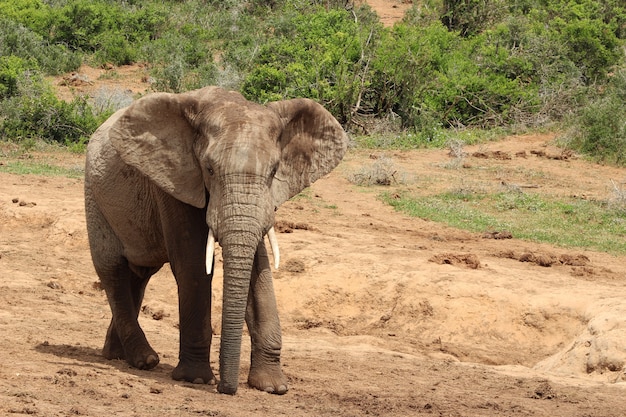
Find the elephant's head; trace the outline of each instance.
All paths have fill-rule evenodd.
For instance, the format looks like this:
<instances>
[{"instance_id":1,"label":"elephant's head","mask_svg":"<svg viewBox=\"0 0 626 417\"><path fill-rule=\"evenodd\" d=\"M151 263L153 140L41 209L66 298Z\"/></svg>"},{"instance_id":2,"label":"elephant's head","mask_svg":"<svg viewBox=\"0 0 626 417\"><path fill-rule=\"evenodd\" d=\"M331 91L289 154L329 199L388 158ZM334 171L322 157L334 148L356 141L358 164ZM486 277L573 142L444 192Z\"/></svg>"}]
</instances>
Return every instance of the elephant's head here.
<instances>
[{"instance_id":1,"label":"elephant's head","mask_svg":"<svg viewBox=\"0 0 626 417\"><path fill-rule=\"evenodd\" d=\"M222 247L224 260L224 293L220 357L221 391L235 393L237 385L242 331L249 285L255 252L260 241L273 228L275 211L278 206L333 169L344 155L347 145L346 136L341 126L322 106L308 99L296 99L270 103L264 106L247 101L240 94L215 87L206 88L182 94L155 93L138 100L127 108L110 131L111 142L125 162L139 170L163 190L186 204L202 208L208 203L206 221L210 230L207 245L207 269L211 268L212 257L211 247L216 239ZM272 250L277 255L277 247Z\"/></svg>"}]
</instances>

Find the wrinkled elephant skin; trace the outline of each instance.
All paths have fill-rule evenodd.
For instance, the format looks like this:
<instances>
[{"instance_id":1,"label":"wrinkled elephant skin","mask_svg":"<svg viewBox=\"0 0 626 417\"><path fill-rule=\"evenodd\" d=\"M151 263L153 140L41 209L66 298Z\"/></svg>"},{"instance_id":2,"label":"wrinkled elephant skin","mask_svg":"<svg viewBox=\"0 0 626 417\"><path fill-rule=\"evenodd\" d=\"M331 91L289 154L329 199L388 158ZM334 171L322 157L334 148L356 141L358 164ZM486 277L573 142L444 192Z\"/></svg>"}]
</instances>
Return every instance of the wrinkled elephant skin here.
<instances>
[{"instance_id":1,"label":"wrinkled elephant skin","mask_svg":"<svg viewBox=\"0 0 626 417\"><path fill-rule=\"evenodd\" d=\"M217 383L208 361L211 338L211 291L212 241L220 243L224 260L224 293L223 297L219 392L233 394L237 391L243 322L248 325L252 346L249 385L261 390L281 394L287 392L287 382L280 365L281 335L269 261L263 238L273 228L275 208L336 167L346 151L347 139L342 127L322 106L308 99L295 99L270 103L264 106L247 101L241 95L212 86L182 94L156 93L142 98L111 116L93 135L88 146L85 176L85 200L88 235L93 262L113 312L103 351L104 357L124 359L138 369L151 369L159 363L159 357L149 344L137 320L147 282L168 261L177 281L179 297L180 343L179 362L172 375L174 379L200 383Z\"/></svg>"}]
</instances>

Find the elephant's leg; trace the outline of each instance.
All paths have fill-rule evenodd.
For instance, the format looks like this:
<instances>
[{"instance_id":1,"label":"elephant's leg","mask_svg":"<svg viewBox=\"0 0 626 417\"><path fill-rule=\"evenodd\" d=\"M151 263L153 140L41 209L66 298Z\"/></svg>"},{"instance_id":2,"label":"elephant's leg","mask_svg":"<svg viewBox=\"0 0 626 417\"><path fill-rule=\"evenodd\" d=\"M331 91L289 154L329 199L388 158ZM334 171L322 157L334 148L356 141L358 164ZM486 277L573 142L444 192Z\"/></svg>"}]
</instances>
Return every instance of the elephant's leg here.
<instances>
[{"instance_id":1,"label":"elephant's leg","mask_svg":"<svg viewBox=\"0 0 626 417\"><path fill-rule=\"evenodd\" d=\"M107 334L102 354L108 359L123 358L131 365L139 369L150 369L156 366L159 362L158 354L151 348L137 320L143 296L149 277L140 276L133 272L125 259L120 257L117 262L107 268L97 267L102 283L107 295L113 316Z\"/></svg>"},{"instance_id":2,"label":"elephant's leg","mask_svg":"<svg viewBox=\"0 0 626 417\"><path fill-rule=\"evenodd\" d=\"M256 254L251 280L246 313L246 321L251 338L251 365L248 380L249 385L260 390L277 394L283 394L287 392L287 380L281 370L280 357L282 345L281 332L276 303L269 260L264 242L259 244Z\"/></svg>"},{"instance_id":3,"label":"elephant's leg","mask_svg":"<svg viewBox=\"0 0 626 417\"><path fill-rule=\"evenodd\" d=\"M172 374L172 378L176 380L183 380L194 383L216 384L216 379L210 367L210 347L212 336L210 309L211 309L211 287L212 275L206 276L204 261L194 267L187 263L182 271L177 267L172 267L178 283L179 303L180 343L179 362ZM201 254L195 261L202 260Z\"/></svg>"},{"instance_id":4,"label":"elephant's leg","mask_svg":"<svg viewBox=\"0 0 626 417\"><path fill-rule=\"evenodd\" d=\"M151 276L161 268L140 268L136 267L130 269L134 272L129 280L132 300L134 308L135 317L138 317L141 307L147 284ZM103 350L103 355L108 359L126 359L124 348L116 328L114 320L112 319L108 329Z\"/></svg>"},{"instance_id":5,"label":"elephant's leg","mask_svg":"<svg viewBox=\"0 0 626 417\"><path fill-rule=\"evenodd\" d=\"M169 217L164 216L162 220L170 264L178 286L180 343L179 350L179 362L172 374L173 379L197 383L216 384L216 379L210 367L210 346L212 338L211 315L211 291L212 275L206 275L206 249L208 230L205 211L183 204L172 198L165 196L159 201L161 213L175 213L175 216Z\"/></svg>"},{"instance_id":6,"label":"elephant's leg","mask_svg":"<svg viewBox=\"0 0 626 417\"><path fill-rule=\"evenodd\" d=\"M149 275L138 276L138 270L134 272L127 260L123 255L123 246L96 205L89 187L85 194L87 217L87 224L93 263L107 296L112 313L112 319L107 334L102 354L109 359L121 358L126 359L129 364L140 369L150 369L157 365L159 361L158 356L148 343L144 334L139 325L137 318L143 294Z\"/></svg>"}]
</instances>

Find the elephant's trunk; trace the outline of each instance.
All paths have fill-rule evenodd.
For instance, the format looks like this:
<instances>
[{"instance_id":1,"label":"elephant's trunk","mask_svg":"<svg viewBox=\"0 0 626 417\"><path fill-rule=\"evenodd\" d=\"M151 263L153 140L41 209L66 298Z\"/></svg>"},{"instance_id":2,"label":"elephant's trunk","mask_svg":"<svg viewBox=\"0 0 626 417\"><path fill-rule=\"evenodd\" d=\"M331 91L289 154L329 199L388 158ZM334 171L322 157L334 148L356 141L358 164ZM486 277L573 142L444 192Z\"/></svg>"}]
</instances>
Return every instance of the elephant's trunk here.
<instances>
[{"instance_id":1,"label":"elephant's trunk","mask_svg":"<svg viewBox=\"0 0 626 417\"><path fill-rule=\"evenodd\" d=\"M263 236L268 230L267 223L273 220L272 212L267 211L260 201L249 194L245 195L233 193L222 197L223 205L218 209L221 213L215 232L215 236L219 241L222 250L224 274L222 314L222 326L220 350L220 383L217 389L222 393L235 394L237 390L239 371L242 334L252 271L256 250Z\"/></svg>"},{"instance_id":2,"label":"elephant's trunk","mask_svg":"<svg viewBox=\"0 0 626 417\"><path fill-rule=\"evenodd\" d=\"M221 245L223 249L224 267L224 276L222 322L220 353L220 383L218 389L220 393L235 394L237 390L240 361L242 334L253 263L256 249L256 245L232 243L221 240ZM255 239L251 237L249 239L258 243L261 238Z\"/></svg>"}]
</instances>

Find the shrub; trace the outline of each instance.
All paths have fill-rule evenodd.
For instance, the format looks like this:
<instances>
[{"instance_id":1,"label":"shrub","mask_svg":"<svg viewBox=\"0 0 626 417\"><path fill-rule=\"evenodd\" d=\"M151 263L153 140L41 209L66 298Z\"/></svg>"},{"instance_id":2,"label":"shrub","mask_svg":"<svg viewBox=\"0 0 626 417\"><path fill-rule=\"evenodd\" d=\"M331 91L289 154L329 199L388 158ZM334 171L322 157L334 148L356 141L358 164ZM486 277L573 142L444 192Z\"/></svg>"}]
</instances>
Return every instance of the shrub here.
<instances>
[{"instance_id":1,"label":"shrub","mask_svg":"<svg viewBox=\"0 0 626 417\"><path fill-rule=\"evenodd\" d=\"M44 37L48 35L51 22L52 7L40 0L12 0L0 2L0 15L7 20L19 23L24 26Z\"/></svg>"},{"instance_id":2,"label":"shrub","mask_svg":"<svg viewBox=\"0 0 626 417\"><path fill-rule=\"evenodd\" d=\"M42 38L43 37L15 21L4 18L0 18L0 56L8 56L13 55L24 59L28 61L35 61L38 68L48 74L57 74L72 71L78 68L81 62L81 56L68 50L64 45L51 45Z\"/></svg>"},{"instance_id":3,"label":"shrub","mask_svg":"<svg viewBox=\"0 0 626 417\"><path fill-rule=\"evenodd\" d=\"M36 68L36 66L33 62L29 62L19 57L12 55L7 56L0 56L0 99L6 99L15 96L18 92L18 78L27 70Z\"/></svg>"},{"instance_id":4,"label":"shrub","mask_svg":"<svg viewBox=\"0 0 626 417\"><path fill-rule=\"evenodd\" d=\"M426 26L416 26L405 24L397 24L388 37L384 38L378 49L377 60L372 64L375 72L372 87L375 91L371 96L377 100L375 106L378 114L394 113L400 115L403 127L423 131L434 131L441 127L474 126L500 126L511 122L516 109L537 106L537 89L524 82L522 75L527 69L524 63L513 55L508 48L500 48L497 42L491 43L487 34L468 39L462 39L450 32L439 22L435 21Z\"/></svg>"},{"instance_id":5,"label":"shrub","mask_svg":"<svg viewBox=\"0 0 626 417\"><path fill-rule=\"evenodd\" d=\"M147 44L142 52L143 58L152 63L153 67L151 74L156 79L155 88L159 91L180 92L201 87L211 83L217 78L217 69L213 61L211 50L208 46L209 40L209 33L196 25L184 24L178 31L166 33L162 37Z\"/></svg>"},{"instance_id":6,"label":"shrub","mask_svg":"<svg viewBox=\"0 0 626 417\"><path fill-rule=\"evenodd\" d=\"M587 19L564 22L559 19L553 19L559 33L559 39L563 44L568 45L566 56L580 68L588 85L605 79L607 74L618 61L620 57L619 43L617 38L607 25L598 20Z\"/></svg>"},{"instance_id":7,"label":"shrub","mask_svg":"<svg viewBox=\"0 0 626 417\"><path fill-rule=\"evenodd\" d=\"M64 43L74 49L95 53L95 58L99 63L110 62L119 65L133 63L138 57L138 48L144 43L158 36L160 30L164 27L166 20L166 13L164 8L153 3L145 8L134 8L107 2L93 2L86 0L70 0L62 8L56 9L53 18L53 28L50 33L52 42Z\"/></svg>"},{"instance_id":8,"label":"shrub","mask_svg":"<svg viewBox=\"0 0 626 417\"><path fill-rule=\"evenodd\" d=\"M463 37L475 35L499 21L506 9L504 0L442 0L441 22L450 30L458 33Z\"/></svg>"},{"instance_id":9,"label":"shrub","mask_svg":"<svg viewBox=\"0 0 626 417\"><path fill-rule=\"evenodd\" d=\"M0 112L3 116L0 120L0 139L16 141L21 141L38 138L48 141L69 144L86 140L97 127L110 114L104 114L99 117L95 116L85 97L76 98L70 103L58 100L50 87L39 73L32 71L25 71L18 77L16 92L10 97L0 102Z\"/></svg>"},{"instance_id":10,"label":"shrub","mask_svg":"<svg viewBox=\"0 0 626 417\"><path fill-rule=\"evenodd\" d=\"M292 18L277 22L272 40L261 46L259 53L252 62L253 68L244 80L242 87L243 94L253 100L264 101L300 97L308 97L323 103L343 124L348 122L358 101L361 90L368 82L367 68L373 49L374 42L380 27L370 22L370 26L360 27L350 14L343 10L327 10L318 7L315 12L308 14L295 14ZM367 18L367 9L358 9L361 14Z\"/></svg>"},{"instance_id":11,"label":"shrub","mask_svg":"<svg viewBox=\"0 0 626 417\"><path fill-rule=\"evenodd\" d=\"M626 165L626 69L622 69L612 77L606 89L604 94L592 101L578 112L573 119L571 129L561 138L568 146L586 154L599 161Z\"/></svg>"}]
</instances>

